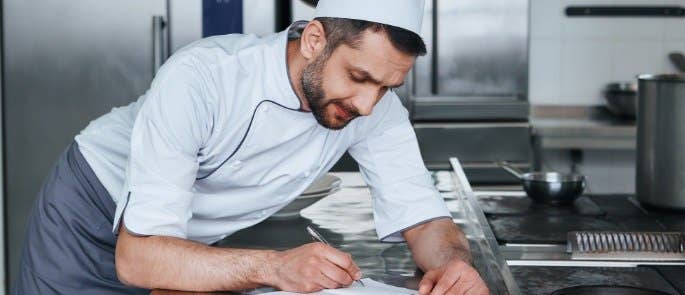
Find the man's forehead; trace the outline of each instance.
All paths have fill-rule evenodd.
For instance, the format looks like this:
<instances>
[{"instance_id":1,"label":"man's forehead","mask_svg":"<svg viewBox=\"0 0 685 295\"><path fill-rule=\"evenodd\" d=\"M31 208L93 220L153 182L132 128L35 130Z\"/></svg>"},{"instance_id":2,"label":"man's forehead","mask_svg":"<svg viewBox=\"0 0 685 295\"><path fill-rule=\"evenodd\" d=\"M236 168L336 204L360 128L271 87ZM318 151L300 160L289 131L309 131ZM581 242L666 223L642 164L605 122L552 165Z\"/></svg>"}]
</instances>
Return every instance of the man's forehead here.
<instances>
[{"instance_id":1,"label":"man's forehead","mask_svg":"<svg viewBox=\"0 0 685 295\"><path fill-rule=\"evenodd\" d=\"M383 73L380 71L376 71L380 73L375 73L371 70L367 70L363 67L353 65L349 65L346 69L353 73L361 79L366 80L375 84L384 85L393 88L401 87L404 83L403 79L404 75L396 72L393 74ZM385 68L386 72L389 69ZM383 81L387 79L390 81Z\"/></svg>"}]
</instances>

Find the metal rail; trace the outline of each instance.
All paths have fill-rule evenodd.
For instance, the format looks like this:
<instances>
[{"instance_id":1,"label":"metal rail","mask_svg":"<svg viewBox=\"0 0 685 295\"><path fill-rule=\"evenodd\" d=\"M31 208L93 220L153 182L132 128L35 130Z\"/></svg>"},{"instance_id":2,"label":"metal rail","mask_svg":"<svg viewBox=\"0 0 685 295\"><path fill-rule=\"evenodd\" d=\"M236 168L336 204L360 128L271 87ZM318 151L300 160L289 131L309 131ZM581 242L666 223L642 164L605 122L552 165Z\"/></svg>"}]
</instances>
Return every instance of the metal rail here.
<instances>
[{"instance_id":1,"label":"metal rail","mask_svg":"<svg viewBox=\"0 0 685 295\"><path fill-rule=\"evenodd\" d=\"M503 283L506 290L495 289L500 286L490 286L492 294L510 294L515 295L522 294L517 283L516 283L504 257L499 250L499 246L483 212L478 203L461 165L457 158L450 158L450 162L453 172L454 189L457 197L462 205L460 209L467 224L472 225L465 229L466 233L474 238L481 248L482 255L486 256L484 260L488 262L485 268L490 276L496 276L496 278L491 278Z\"/></svg>"}]
</instances>

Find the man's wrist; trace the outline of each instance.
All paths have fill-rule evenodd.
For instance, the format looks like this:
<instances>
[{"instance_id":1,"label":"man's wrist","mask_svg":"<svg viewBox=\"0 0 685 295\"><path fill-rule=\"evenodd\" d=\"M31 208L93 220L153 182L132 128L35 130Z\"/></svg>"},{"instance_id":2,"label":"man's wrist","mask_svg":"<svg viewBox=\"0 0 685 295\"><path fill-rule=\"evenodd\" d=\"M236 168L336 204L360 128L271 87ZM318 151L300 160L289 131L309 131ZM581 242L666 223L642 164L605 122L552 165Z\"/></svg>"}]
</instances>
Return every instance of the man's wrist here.
<instances>
[{"instance_id":1,"label":"man's wrist","mask_svg":"<svg viewBox=\"0 0 685 295\"><path fill-rule=\"evenodd\" d=\"M473 266L473 258L469 249L456 249L453 259L458 259L472 266Z\"/></svg>"},{"instance_id":2,"label":"man's wrist","mask_svg":"<svg viewBox=\"0 0 685 295\"><path fill-rule=\"evenodd\" d=\"M277 251L270 250L266 250L259 254L260 258L255 261L259 264L254 268L256 269L255 274L251 279L250 277L251 282L257 285L264 286L275 286L276 284L275 279L276 281L278 270L278 266L281 265L280 258L281 260L281 252Z\"/></svg>"},{"instance_id":3,"label":"man's wrist","mask_svg":"<svg viewBox=\"0 0 685 295\"><path fill-rule=\"evenodd\" d=\"M443 268L452 263L458 262L462 262L472 267L473 267L473 259L471 253L468 249L459 248L455 248L448 252L447 256L443 256L443 262L436 267L435 267L430 270Z\"/></svg>"}]
</instances>

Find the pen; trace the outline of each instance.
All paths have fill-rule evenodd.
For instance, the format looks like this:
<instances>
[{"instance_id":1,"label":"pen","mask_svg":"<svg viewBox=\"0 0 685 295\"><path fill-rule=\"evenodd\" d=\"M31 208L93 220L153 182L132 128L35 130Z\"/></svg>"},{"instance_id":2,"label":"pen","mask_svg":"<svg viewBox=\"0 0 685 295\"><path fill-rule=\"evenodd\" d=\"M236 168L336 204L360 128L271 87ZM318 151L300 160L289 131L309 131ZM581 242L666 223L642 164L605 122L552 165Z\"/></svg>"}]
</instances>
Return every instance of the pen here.
<instances>
[{"instance_id":1,"label":"pen","mask_svg":"<svg viewBox=\"0 0 685 295\"><path fill-rule=\"evenodd\" d=\"M330 246L330 245L321 234L320 234L313 228L311 226L307 226L306 229L310 236L317 241ZM359 283L361 286L365 286L361 280L355 280L355 282Z\"/></svg>"}]
</instances>

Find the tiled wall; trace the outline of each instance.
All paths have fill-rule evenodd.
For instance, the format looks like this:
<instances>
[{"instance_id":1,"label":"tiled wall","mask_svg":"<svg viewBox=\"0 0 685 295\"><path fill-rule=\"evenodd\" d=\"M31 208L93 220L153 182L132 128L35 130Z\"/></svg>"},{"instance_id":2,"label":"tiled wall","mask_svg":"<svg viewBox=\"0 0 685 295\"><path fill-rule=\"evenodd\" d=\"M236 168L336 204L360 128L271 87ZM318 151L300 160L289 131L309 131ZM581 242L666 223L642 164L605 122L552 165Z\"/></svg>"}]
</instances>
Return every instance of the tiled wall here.
<instances>
[{"instance_id":1,"label":"tiled wall","mask_svg":"<svg viewBox=\"0 0 685 295\"><path fill-rule=\"evenodd\" d=\"M557 105L599 105L604 103L601 91L605 84L615 81L634 81L636 75L642 73L657 73L676 72L675 67L669 61L667 56L669 52L676 51L685 52L685 18L650 18L566 17L564 11L568 5L674 5L685 6L685 0L530 0L531 7L530 48L530 101L534 104Z\"/></svg>"}]
</instances>

